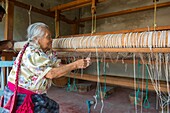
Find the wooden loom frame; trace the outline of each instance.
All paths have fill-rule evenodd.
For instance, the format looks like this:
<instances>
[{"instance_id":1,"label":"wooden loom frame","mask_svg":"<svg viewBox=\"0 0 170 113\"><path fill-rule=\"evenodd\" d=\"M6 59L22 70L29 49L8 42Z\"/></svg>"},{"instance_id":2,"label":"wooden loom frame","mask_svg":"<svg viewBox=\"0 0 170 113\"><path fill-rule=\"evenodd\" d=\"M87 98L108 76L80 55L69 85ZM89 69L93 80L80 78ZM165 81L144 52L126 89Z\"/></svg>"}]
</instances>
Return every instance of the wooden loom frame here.
<instances>
[{"instance_id":1,"label":"wooden loom frame","mask_svg":"<svg viewBox=\"0 0 170 113\"><path fill-rule=\"evenodd\" d=\"M165 53L169 53L170 51L170 49L168 48L151 48L153 49L147 48L99 48L98 47L97 52L132 52L139 53L137 52L144 53L152 53L150 52L156 53L161 52ZM114 16L130 13L147 10L153 9L154 7L154 5L150 5L148 6L144 6L142 7L125 10L111 13L100 15L97 16L96 19L100 19L109 17ZM106 79L106 83L111 84L123 86L128 87L134 87L133 79L128 78L112 77L107 77ZM96 33L92 35L97 35L112 34L119 33L138 32L146 31L149 29L147 28L139 28L141 29L127 30L123 30L114 32L110 32ZM96 83L97 79L97 76L86 74L83 75L85 76L70 74L68 77L80 79L84 80L95 81ZM96 52L96 50L95 48L91 48L89 49L53 49L54 51L63 52ZM66 10L68 9L64 10L65 5L66 6L70 4L69 3L67 4L61 5L57 7L57 6L51 9L53 10L50 11L56 11L56 15L60 15L59 14L61 10L63 11L68 11ZM56 25L56 31L57 37L61 38L59 35L59 17L57 16ZM170 2L165 2L167 3L161 3L157 5L158 8L170 6ZM170 26L160 26L162 27L157 27L156 30L170 30ZM166 92L167 92L166 83L162 83L164 82L160 83L162 87L161 86L161 91ZM91 20L92 17L87 17L77 21L77 23ZM64 38L78 36L87 36L92 34L78 34L80 35L64 36ZM92 13L95 13L95 4L94 0L92 0L92 9L91 7ZM154 90L154 89L150 81L149 80L148 89L150 90ZM100 76L100 80L103 84L104 82L104 77ZM72 9L71 2L70 5L69 9ZM140 82L140 86L138 87L142 88L141 84L141 80ZM154 28L150 28L150 30L154 30ZM78 7L72 6L76 8ZM146 85L145 83L144 88ZM76 32L76 27L75 30ZM84 6L83 4L82 6Z\"/></svg>"},{"instance_id":2,"label":"wooden loom frame","mask_svg":"<svg viewBox=\"0 0 170 113\"><path fill-rule=\"evenodd\" d=\"M8 14L9 17L8 18L6 21L7 28L5 32L7 33L6 38L7 39L13 39L13 34L12 36L13 30L13 15L14 17L13 10L13 6L15 5L22 8L29 9L30 6L26 4L19 2L15 0L9 0L10 4L8 5L11 7ZM139 52L138 50L140 50L140 52L162 52L166 52L164 53L170 52L169 48L152 48L152 51L148 48L126 48L126 50L124 49L117 48L113 49L107 48L109 49L104 48L106 49L99 48L101 49L98 49L98 52L108 52L106 51L113 52L128 52L126 51L133 52ZM90 17L89 17L75 21L69 20L62 15L61 15L59 10L58 12L59 14L54 14L54 12L44 11L34 7L32 7L32 11L48 16L52 17L59 16L58 21L62 20L69 24L73 24L77 26L78 23L81 22L88 21L92 18ZM97 16L97 19L107 18L108 17L120 15L130 13L147 10L153 9L154 6L152 5L148 6L144 6L142 7L125 10L111 13L100 15ZM96 50L92 49L76 49L76 51L72 49L54 49L55 51L76 52L93 52ZM167 3L162 3L157 5L158 8L170 6L170 2L165 2ZM119 33L129 32L140 32L139 28L137 31L135 30L127 30L114 32L116 33L121 32ZM88 76L84 78L77 77L78 79L82 79L94 81L95 79L96 78L91 79L90 80L91 76ZM170 29L170 26L162 26L159 30L166 30ZM77 5L71 6L70 4L69 8L72 9L72 7L79 8L85 6L83 4L79 6L81 7L74 7ZM112 84L119 85L122 83L112 82L112 81L108 84ZM120 79L118 81L125 81L128 79ZM128 81L124 83L125 86L130 82ZM9 54L3 53L3 55L9 56ZM127 87L133 87L133 85L127 85ZM148 30L147 29L148 28L143 28L146 30L143 30L144 31ZM163 90L161 91L166 91L166 88ZM4 0L0 0L1 1L6 1ZM81 0L84 1L88 1L86 0ZM149 89L152 90L153 90L153 88ZM86 3L86 5L90 5L88 4ZM68 10L64 10L62 11L66 11ZM149 88L151 87L153 86L149 86ZM102 34L106 34L106 31L105 33ZM103 33L98 33L101 34ZM102 77L101 80L102 82ZM157 28L159 28L158 26ZM141 30L142 32L142 28ZM113 80L114 82L114 79Z\"/></svg>"},{"instance_id":3,"label":"wooden loom frame","mask_svg":"<svg viewBox=\"0 0 170 113\"><path fill-rule=\"evenodd\" d=\"M97 48L97 52L125 52L142 53L170 53L170 48L137 48ZM109 84L117 85L127 87L134 87L134 79L132 79L127 77L121 78L123 77L107 76L106 75L106 83ZM88 74L84 74L82 77L80 74L72 74L68 75L65 76L69 77L79 79L85 80L92 81L96 82L97 80L97 76L92 75ZM86 49L53 49L54 51L61 52L96 52L96 49L94 48L88 48ZM141 32L146 30L148 28L143 28L141 29L127 30L122 33L134 32ZM162 82L164 81L160 82L161 89L160 90L164 92L167 92L166 82ZM163 27L159 27L155 30L166 30L170 29L170 26L164 27L166 26L161 26ZM150 80L148 84L148 89L153 91L155 90ZM144 82L143 88L141 84L142 83L140 79L139 81L139 87L145 89L146 84ZM100 82L103 83L105 82L104 79L104 78L101 74L100 77ZM80 35L74 35L76 36L87 36L92 34L82 34ZM122 31L119 31L115 32L109 32L109 34L114 34L119 33ZM108 33L104 32L102 33L97 33L103 35ZM128 61L128 63L132 63L132 61ZM69 37L74 37L75 36L68 36ZM63 38L67 38L66 36ZM110 61L107 62L111 62L111 59ZM153 28L150 29L153 30Z\"/></svg>"}]
</instances>

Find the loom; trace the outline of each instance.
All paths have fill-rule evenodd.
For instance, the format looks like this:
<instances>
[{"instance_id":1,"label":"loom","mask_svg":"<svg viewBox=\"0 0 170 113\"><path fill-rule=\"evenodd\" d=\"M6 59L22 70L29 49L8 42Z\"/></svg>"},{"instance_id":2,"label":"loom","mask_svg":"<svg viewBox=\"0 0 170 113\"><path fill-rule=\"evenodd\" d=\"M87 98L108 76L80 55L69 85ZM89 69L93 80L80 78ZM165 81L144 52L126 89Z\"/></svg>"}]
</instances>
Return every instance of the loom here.
<instances>
[{"instance_id":1,"label":"loom","mask_svg":"<svg viewBox=\"0 0 170 113\"><path fill-rule=\"evenodd\" d=\"M106 57L105 61L108 62L122 62L122 60L117 60L117 55L119 55L119 59L121 59L126 56L128 55L128 57L124 59L125 64L126 63L132 63L133 57L132 53L136 53L136 55L138 55L137 53L142 53L146 58L147 54L166 53L168 54L170 51L169 46L170 48L170 31L168 30L158 30L160 31L156 31L136 32L132 32L128 33L128 32L124 33L108 34L86 35L85 36L81 35L66 37L62 37L55 39L53 39L53 50L59 52L59 57L63 58L64 57L70 57L74 56L78 57L82 56L87 57L92 52L91 57L93 61L96 61L96 52L98 52L99 57L102 61L103 53L106 53ZM19 50L21 49L25 42L17 42L13 45L15 50ZM147 64L149 60L147 58L142 60L144 62L140 61L141 64ZM111 80L116 81L112 77L110 82L108 81L106 82L113 84ZM166 86L160 90L166 91L168 91L167 90ZM77 76L77 78L81 79L85 79L87 78L82 78ZM91 79L91 81L96 81L93 79ZM124 84L124 85L129 87L130 85L129 86ZM154 63L154 61L151 62ZM88 74L87 79L89 75ZM153 88L150 89L153 90ZM121 77L120 80L122 79Z\"/></svg>"},{"instance_id":2,"label":"loom","mask_svg":"<svg viewBox=\"0 0 170 113\"><path fill-rule=\"evenodd\" d=\"M166 106L169 102L169 81L170 83L169 77L170 67L169 63L170 41L170 31L168 30L161 30L159 31L152 31L138 32L122 33L114 34L94 35L82 36L82 35L74 37L67 37L55 39L53 41L53 48L55 51L74 52L75 57L75 53L82 54L81 52L86 53L92 53L96 54L93 57L96 55L97 62L97 66L98 64L99 58L103 60L103 62L106 62L106 58L110 58L108 57L109 56L104 56L104 60L103 58L102 53L106 55L106 53L116 53L114 58L114 59L118 58L116 54L121 55L121 58L126 57L125 53L134 53L130 55L128 55L129 60L133 60L134 70L134 84L133 84L137 95L140 91L139 88L145 89L146 91L147 96L148 94L147 90L150 89L152 83L153 89L154 89L161 100L161 106L162 108ZM142 71L142 79L146 79L146 82L144 86L142 86L143 82L140 81L140 84L138 78L139 76L136 71L137 59L139 62L139 58L142 61L139 63L144 65L142 66L146 66L146 72L145 70L146 75ZM104 76L102 79L100 72L98 72L99 68L101 67L97 67L97 82L103 82L109 83L109 79L111 84L112 83L116 82L115 78L108 77L105 82L104 80ZM148 104L148 105L144 105L144 107L149 108L149 103L148 98L148 97L144 99L144 104ZM162 79L160 78L163 76L165 77L164 82L164 84L161 83ZM96 89L100 90L100 86L98 83ZM77 78L82 79L83 79L82 76L78 75ZM148 85L148 81L149 77L151 82ZM95 80L89 79L85 79L88 80L94 81ZM89 76L85 78L92 78ZM103 103L103 99L101 99L102 101L101 102ZM101 55L98 54L99 51ZM167 92L168 94L167 94L163 92ZM140 68L138 68L139 72ZM117 79L118 81L121 79ZM96 98L96 96L93 97Z\"/></svg>"},{"instance_id":3,"label":"loom","mask_svg":"<svg viewBox=\"0 0 170 113\"><path fill-rule=\"evenodd\" d=\"M125 31L112 33L98 33L94 34L82 35L63 37L53 39L53 50L59 52L59 58L65 58L69 57L84 58L90 56L93 62L104 62L118 63L116 62L125 63L130 63L134 65L134 74L133 79L129 78L121 78L113 76L107 76L106 82L104 76L98 76L104 74L97 72L98 77L83 73L83 74L69 75L69 77L98 82L111 84L123 86L128 87L135 87L135 90L139 88L144 89L155 90L158 95L164 101L169 102L169 96L162 98L161 92L169 92L169 76L170 68L169 64L170 40L170 32L168 27L162 28L164 27L157 27L156 30L152 28L151 29L147 28L142 30ZM149 83L144 83L140 80L137 82L140 82L139 87L135 80L138 79L135 66L138 64L143 64L148 72L150 80ZM13 45L15 50L20 50L26 42L17 42ZM55 14L56 20L56 26L59 26L58 14ZM59 36L59 29L56 29L57 36ZM161 79L162 75L166 78ZM149 78L142 77L142 79L147 79ZM165 106L164 102L161 106ZM94 15L95 10L92 10ZM97 67L97 71L100 69ZM91 8L94 9L96 8ZM100 77L100 82L99 80Z\"/></svg>"},{"instance_id":4,"label":"loom","mask_svg":"<svg viewBox=\"0 0 170 113\"><path fill-rule=\"evenodd\" d=\"M134 74L133 79L126 77L125 78L121 77L110 76L106 76L106 81L105 78L104 73L97 73L100 77L95 76L88 74L83 73L74 75L69 75L68 77L76 78L85 80L94 81L98 81L99 77L101 83L105 83L123 86L128 87L135 87L135 91L139 88L143 89L147 89L147 85L149 90L155 90L157 94L163 101L162 106L169 102L169 96L163 96L160 94L165 92L169 94L169 76L170 68L169 64L170 40L170 26L166 26L162 27L156 27L156 30L152 28L141 29L121 31L112 33L98 33L85 35L85 34L75 36L61 37L53 40L53 50L59 52L58 57L64 59L68 57L73 57L80 58L91 57L92 61L97 63L102 62L105 64L106 62L115 63L130 63L134 65L134 67L141 63L148 71L149 76L150 80L148 84L143 82L139 80L140 84L138 85L135 80L138 79L137 73L135 70L139 68L134 68ZM101 16L100 14L97 18L104 18L111 17L107 15L110 15L114 16L118 15L140 11L145 10L152 9L154 6L151 5L146 7L138 8L116 12L109 14ZM76 7L56 7L51 9L51 11L55 11L55 16L56 24L55 22L57 28L56 31L57 36L59 36L59 15L63 16L58 13L61 11L69 10ZM40 12L48 16L54 17L54 14L41 10L35 10L33 6L26 5L29 12L29 23L31 23L30 18L30 11ZM26 42L15 42L14 47L15 50L18 51L21 49ZM95 0L88 0L83 6L88 4L92 4L92 13L95 14L95 4L96 6ZM12 36L8 34L13 34L11 30L5 32L7 39ZM158 4L157 7L164 7L170 4L169 2L166 3ZM80 23L92 19L87 17L88 18L80 19ZM16 1L16 5L20 6L24 6L24 5ZM7 28L12 28L8 25L12 25L9 20ZM161 79L162 75L166 78ZM66 18L62 17L61 20L63 20ZM141 77L146 79L148 77ZM153 21L156 23L156 20ZM100 0L98 1L104 1Z\"/></svg>"},{"instance_id":5,"label":"loom","mask_svg":"<svg viewBox=\"0 0 170 113\"><path fill-rule=\"evenodd\" d=\"M148 90L155 90L157 94L161 100L161 107L163 108L169 101L169 94L163 92L169 92L169 81L170 83L169 77L170 67L169 63L170 41L170 30L160 30L158 31L153 31L122 33L113 34L95 35L90 35L84 36L80 35L68 37L64 37L53 39L53 47L52 45L54 51L58 51L60 56L58 57L74 57L72 56L81 57L89 57L89 53L93 61L98 63L100 58L104 62L113 62L113 60L117 62L121 59L128 56L128 62L133 63L134 67L134 74L133 79L127 78L122 78L107 76L105 81L105 76L100 76L104 74L102 74L98 71L100 67L97 67L97 77L87 74L83 74L69 75L68 77L76 78L85 80L96 81L102 83L106 83L119 85L127 87L134 87L136 91L139 91L139 88L143 90L143 89ZM145 64L142 66L146 66L146 69L149 75L147 77L142 71L142 79L146 79L145 83L138 79L138 75L136 69L141 70L135 67L139 61L140 58L140 64ZM15 49L22 48L22 45L26 42L22 43L17 42L14 46ZM96 89L100 90L100 86L98 83ZM105 53L107 53L112 56L112 59ZM145 103L147 103L147 98L145 98ZM164 80L161 79L162 76L164 76ZM126 57L123 61L126 62ZM98 98L95 95L94 98ZM116 57L119 55L119 58ZM102 101L103 104L103 98Z\"/></svg>"}]
</instances>

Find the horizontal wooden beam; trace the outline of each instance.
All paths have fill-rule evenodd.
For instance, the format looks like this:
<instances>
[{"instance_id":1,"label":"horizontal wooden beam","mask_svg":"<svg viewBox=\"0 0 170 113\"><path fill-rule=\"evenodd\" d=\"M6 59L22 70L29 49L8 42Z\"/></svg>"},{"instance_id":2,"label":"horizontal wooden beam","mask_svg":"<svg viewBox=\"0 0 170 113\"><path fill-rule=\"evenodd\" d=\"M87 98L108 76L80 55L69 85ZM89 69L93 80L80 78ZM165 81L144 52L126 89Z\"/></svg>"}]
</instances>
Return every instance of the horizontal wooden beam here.
<instances>
[{"instance_id":1,"label":"horizontal wooden beam","mask_svg":"<svg viewBox=\"0 0 170 113\"><path fill-rule=\"evenodd\" d=\"M49 11L61 10L60 11L62 12L70 10L79 8L90 5L92 4L92 0L77 0L67 3L59 5L49 9ZM107 0L97 0L98 3L106 1Z\"/></svg>"},{"instance_id":2,"label":"horizontal wooden beam","mask_svg":"<svg viewBox=\"0 0 170 113\"><path fill-rule=\"evenodd\" d=\"M96 19L101 19L110 17L115 16L121 15L124 14L132 13L142 11L154 9L154 4L152 5L144 6L136 8L129 9L115 12L104 14L98 15L97 14ZM170 6L170 2L167 2L163 3L157 4L157 8L167 7ZM83 18L79 20L80 22L91 21L91 18L93 17L85 17L87 18Z\"/></svg>"},{"instance_id":3,"label":"horizontal wooden beam","mask_svg":"<svg viewBox=\"0 0 170 113\"><path fill-rule=\"evenodd\" d=\"M140 53L170 53L170 48L151 48L153 49L147 48L100 48L94 49L96 48L82 49L54 49L56 48L52 49L55 51L62 52L97 52L95 51L100 52L125 52Z\"/></svg>"},{"instance_id":4,"label":"horizontal wooden beam","mask_svg":"<svg viewBox=\"0 0 170 113\"><path fill-rule=\"evenodd\" d=\"M67 11L80 8L83 7L90 5L91 5L91 2L87 3L85 3L77 6L68 8L61 10L61 12Z\"/></svg>"},{"instance_id":5,"label":"horizontal wooden beam","mask_svg":"<svg viewBox=\"0 0 170 113\"><path fill-rule=\"evenodd\" d=\"M48 10L52 11L59 10L60 10L60 11L68 8L72 8L76 6L84 4L89 3L92 1L90 0L77 0L75 1L74 1L64 4L59 5L54 7Z\"/></svg>"},{"instance_id":6,"label":"horizontal wooden beam","mask_svg":"<svg viewBox=\"0 0 170 113\"><path fill-rule=\"evenodd\" d=\"M133 78L121 77L110 76L106 76L106 83L109 84L121 86L125 87L134 88L134 80ZM69 75L66 75L66 77L74 78L84 80L86 80L90 81L97 82L97 77L96 75L82 74L84 75L78 74L73 74L73 73ZM167 89L166 82L160 82L161 89L160 90L164 92L167 92ZM139 88L147 89L146 88L146 83L147 82L143 81L143 88L142 85L142 80L139 80ZM154 91L154 88L150 80L149 79L148 86L148 90ZM100 76L100 81L101 83L105 83L105 78L104 76ZM138 84L135 85L138 86Z\"/></svg>"}]
</instances>

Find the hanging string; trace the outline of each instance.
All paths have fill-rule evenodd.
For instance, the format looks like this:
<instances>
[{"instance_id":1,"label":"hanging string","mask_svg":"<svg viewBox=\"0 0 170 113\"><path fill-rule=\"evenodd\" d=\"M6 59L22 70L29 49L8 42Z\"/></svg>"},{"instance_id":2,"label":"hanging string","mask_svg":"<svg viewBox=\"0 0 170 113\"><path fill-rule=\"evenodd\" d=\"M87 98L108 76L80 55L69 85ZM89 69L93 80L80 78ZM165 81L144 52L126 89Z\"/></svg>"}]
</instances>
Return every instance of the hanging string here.
<instances>
[{"instance_id":1,"label":"hanging string","mask_svg":"<svg viewBox=\"0 0 170 113\"><path fill-rule=\"evenodd\" d=\"M163 108L164 108L167 103L168 105L169 98L168 100L169 96L168 98L165 93L161 91L160 86L160 77L164 74L161 72L162 66L161 68L162 63L161 59L164 60L164 58L160 57L164 54L155 53L155 58L153 53L150 54L148 54L148 60L149 60L148 64L145 64L147 70L146 70L149 75L151 79L152 84L156 92L156 93L160 100L160 105L162 109L162 113L163 113ZM169 73L170 69L170 67L168 68L168 72L167 74L166 68L165 66L165 74L166 72L165 76ZM165 58L165 63L168 62L168 58ZM152 62L155 61L155 65L152 65ZM141 59L144 64L144 61L142 57L141 58ZM149 67L148 65L149 63Z\"/></svg>"},{"instance_id":2,"label":"hanging string","mask_svg":"<svg viewBox=\"0 0 170 113\"><path fill-rule=\"evenodd\" d=\"M143 92L144 80L144 72L145 66L146 65L142 64L142 100L143 102L144 93ZM141 113L142 113L143 109L143 103L142 101L141 108ZM142 54L140 52L140 56L143 58Z\"/></svg>"},{"instance_id":3,"label":"hanging string","mask_svg":"<svg viewBox=\"0 0 170 113\"><path fill-rule=\"evenodd\" d=\"M94 25L93 27L94 23L93 21L94 21L93 17L94 19L94 14L92 12L92 23L91 30L91 34L93 34L93 33Z\"/></svg>"},{"instance_id":4,"label":"hanging string","mask_svg":"<svg viewBox=\"0 0 170 113\"><path fill-rule=\"evenodd\" d=\"M138 86L138 88L136 92L136 100L138 101L135 101L136 106L139 102L140 103L141 94L140 89L139 77L140 75L140 69L141 67L140 60L138 60L138 72L136 80L138 82L136 82Z\"/></svg>"},{"instance_id":5,"label":"hanging string","mask_svg":"<svg viewBox=\"0 0 170 113\"><path fill-rule=\"evenodd\" d=\"M163 112L163 110L166 106L170 106L168 105L169 103L169 99L168 98L170 97L163 92L161 92L160 82L160 78L159 79L159 88L160 96L160 100L161 104L160 102L161 106ZM165 62L165 63L166 66L166 61L165 61L164 60L163 56L162 58L163 54L159 53L159 72L161 76L157 76L159 77L163 76L162 75L162 72L161 71L162 67L161 66L162 62ZM165 70L165 77L167 73L166 72L166 68L164 68ZM169 82L168 80L167 87L169 86ZM167 80L167 79L166 78L166 80ZM167 110L168 110L168 109L167 108Z\"/></svg>"},{"instance_id":6,"label":"hanging string","mask_svg":"<svg viewBox=\"0 0 170 113\"><path fill-rule=\"evenodd\" d=\"M146 94L143 105L145 107L143 108L149 109L150 108L150 104L148 98L148 78L149 80L148 75L148 71L146 69ZM147 64L146 66L148 67Z\"/></svg>"},{"instance_id":7,"label":"hanging string","mask_svg":"<svg viewBox=\"0 0 170 113\"><path fill-rule=\"evenodd\" d=\"M96 89L97 98L101 97L100 96L100 90L101 92L100 87L100 63L101 63L98 57L97 59L97 76L98 74L97 81L97 91Z\"/></svg>"},{"instance_id":8,"label":"hanging string","mask_svg":"<svg viewBox=\"0 0 170 113\"><path fill-rule=\"evenodd\" d=\"M157 26L156 23L156 19L157 7L157 2L158 1L154 0L154 31L155 31Z\"/></svg>"},{"instance_id":9,"label":"hanging string","mask_svg":"<svg viewBox=\"0 0 170 113\"><path fill-rule=\"evenodd\" d=\"M96 51L97 61L97 83L96 92L95 96L92 96L95 98L95 102L94 109L96 108L97 104L97 100L100 96L100 90L101 92L100 87L101 87L100 84L100 62L98 57L98 53Z\"/></svg>"},{"instance_id":10,"label":"hanging string","mask_svg":"<svg viewBox=\"0 0 170 113\"><path fill-rule=\"evenodd\" d=\"M94 18L95 16L94 21L94 29L93 33L97 32L96 31L96 14L94 14Z\"/></svg>"},{"instance_id":11,"label":"hanging string","mask_svg":"<svg viewBox=\"0 0 170 113\"><path fill-rule=\"evenodd\" d=\"M146 76L148 73L151 79L152 84L156 92L157 96L158 97L159 97L161 109L162 109L162 113L164 112L164 108L167 107L167 112L169 113L169 96L166 96L166 93L161 91L160 76L161 78L164 74L165 76L169 75L170 67L167 67L168 57L167 57L169 54L168 55L160 53L155 53L155 57L154 55L153 52L152 54L148 54L148 60L149 60L148 64L145 64L146 66L147 71ZM163 64L165 61L165 65L163 65L164 67L165 72L163 73L160 71L164 68L161 67L163 61ZM167 86L167 90L169 90L169 87L168 89L169 82L166 84L168 84ZM152 62L155 61L155 65L153 64L152 66ZM144 61L142 57L141 57L143 64L144 62ZM163 54L165 58L162 57ZM146 100L147 102L147 98L145 98Z\"/></svg>"},{"instance_id":12,"label":"hanging string","mask_svg":"<svg viewBox=\"0 0 170 113\"><path fill-rule=\"evenodd\" d=\"M167 107L167 112L169 113L169 104L170 100L169 99L170 97L169 92L170 94L169 89L170 91L169 87L169 83L168 74L169 76L168 67L168 54L164 54L164 57L162 58L163 60L164 63L165 61L165 65L163 65L164 67L165 75L167 87L167 94L165 94L165 98L167 99L163 100L163 105L162 105L164 108Z\"/></svg>"},{"instance_id":13,"label":"hanging string","mask_svg":"<svg viewBox=\"0 0 170 113\"><path fill-rule=\"evenodd\" d=\"M101 98L102 108L101 106L100 113L104 112L103 111L104 105L104 99L102 91L100 89L101 95L100 93ZM101 88L101 87L100 86L100 88Z\"/></svg>"},{"instance_id":14,"label":"hanging string","mask_svg":"<svg viewBox=\"0 0 170 113\"><path fill-rule=\"evenodd\" d=\"M77 91L76 79L75 75L76 77L77 72L75 71L74 70L74 75L73 84L71 90L72 91Z\"/></svg>"},{"instance_id":15,"label":"hanging string","mask_svg":"<svg viewBox=\"0 0 170 113\"><path fill-rule=\"evenodd\" d=\"M67 85L66 91L69 92L71 91L71 84L70 71L69 73L68 76L69 74ZM71 62L69 57L68 59L68 63L70 63Z\"/></svg>"},{"instance_id":16,"label":"hanging string","mask_svg":"<svg viewBox=\"0 0 170 113\"><path fill-rule=\"evenodd\" d=\"M3 0L1 4L4 9L5 5L3 4L5 4Z\"/></svg>"},{"instance_id":17,"label":"hanging string","mask_svg":"<svg viewBox=\"0 0 170 113\"><path fill-rule=\"evenodd\" d=\"M104 88L103 93L104 91L103 96L105 98L107 98L106 92L107 88L106 83L106 57L104 53L104 64L103 68L104 78Z\"/></svg>"},{"instance_id":18,"label":"hanging string","mask_svg":"<svg viewBox=\"0 0 170 113\"><path fill-rule=\"evenodd\" d=\"M6 6L6 15L8 15L8 0L5 0Z\"/></svg>"},{"instance_id":19,"label":"hanging string","mask_svg":"<svg viewBox=\"0 0 170 113\"><path fill-rule=\"evenodd\" d=\"M77 71L78 70L74 70L74 75L73 84L71 90L72 91L77 91L76 79L75 75L76 77ZM74 61L76 61L76 58L74 56Z\"/></svg>"},{"instance_id":20,"label":"hanging string","mask_svg":"<svg viewBox=\"0 0 170 113\"><path fill-rule=\"evenodd\" d=\"M158 95L161 102L161 106L162 104L163 100L162 102L163 98L162 100L162 95L160 89L160 87L159 78L161 74L160 67L161 63L160 65L159 54L160 53L156 53L155 56L156 57L155 62L156 60L155 66L153 65L151 65L150 56L149 58L149 62L151 73L150 75L149 73L152 82L153 78L154 78L155 82L153 81L152 83L154 87L157 94L157 97ZM154 58L152 54L152 61L154 61ZM154 77L152 77L153 74Z\"/></svg>"},{"instance_id":21,"label":"hanging string","mask_svg":"<svg viewBox=\"0 0 170 113\"><path fill-rule=\"evenodd\" d=\"M92 14L92 23L91 34L95 33L96 32L96 13L94 14L93 12Z\"/></svg>"},{"instance_id":22,"label":"hanging string","mask_svg":"<svg viewBox=\"0 0 170 113\"><path fill-rule=\"evenodd\" d=\"M83 67L81 70L81 79L83 76ZM82 54L82 59L84 59L84 56Z\"/></svg>"},{"instance_id":23,"label":"hanging string","mask_svg":"<svg viewBox=\"0 0 170 113\"><path fill-rule=\"evenodd\" d=\"M170 111L170 90L168 93L168 104L167 107L169 113ZM170 69L170 65L168 63L168 68L169 66L168 71L168 77L167 75L168 79L170 76L169 77L170 71L169 73ZM169 55L170 54L166 55L169 56ZM170 60L168 59L167 57L168 61ZM167 80L169 81L169 79Z\"/></svg>"},{"instance_id":24,"label":"hanging string","mask_svg":"<svg viewBox=\"0 0 170 113\"><path fill-rule=\"evenodd\" d=\"M158 59L158 54L155 54L155 63L156 61L155 66L151 64L152 60L153 62L154 60L152 53L150 56L148 53L148 57L149 63L148 61L149 65L151 66L148 66L148 64L145 64L147 70L145 70L149 72L148 73L151 79L152 84L158 96L161 98L161 97L160 93L158 89L159 85L158 87L158 81L157 83L159 74L158 71L158 61L159 57ZM153 77L155 74L155 78Z\"/></svg>"},{"instance_id":25,"label":"hanging string","mask_svg":"<svg viewBox=\"0 0 170 113\"><path fill-rule=\"evenodd\" d=\"M71 86L70 79L71 79L69 76L68 81L66 91L69 92L71 91ZM70 74L68 75L70 76Z\"/></svg>"},{"instance_id":26,"label":"hanging string","mask_svg":"<svg viewBox=\"0 0 170 113\"><path fill-rule=\"evenodd\" d=\"M134 84L135 96L135 102L136 103L137 103L136 94L136 71L135 60L136 62L135 57L135 53L133 53L133 59L134 71ZM137 113L137 106L135 103L135 110L136 112Z\"/></svg>"},{"instance_id":27,"label":"hanging string","mask_svg":"<svg viewBox=\"0 0 170 113\"><path fill-rule=\"evenodd\" d=\"M160 96L160 102L162 110L163 112L164 104L164 103L166 99L164 99L163 94L161 91L160 82L160 78L162 74L162 53L158 53L158 61L159 59L158 63L158 67L159 65L158 70L158 76L157 83L158 81L157 85L158 83L158 89Z\"/></svg>"},{"instance_id":28,"label":"hanging string","mask_svg":"<svg viewBox=\"0 0 170 113\"><path fill-rule=\"evenodd\" d=\"M169 83L169 79L168 74L169 76L168 69L168 58L169 60L168 54L165 54L165 63L166 67L165 68L165 73L167 74L165 74L167 85L168 98L166 102L167 108L167 112L169 112L170 100L170 94Z\"/></svg>"},{"instance_id":29,"label":"hanging string","mask_svg":"<svg viewBox=\"0 0 170 113\"><path fill-rule=\"evenodd\" d=\"M96 92L97 93L93 96L95 100L94 110L95 109L98 103L97 98L99 97L100 93L100 65L98 51L97 45L93 40L94 46L95 44L96 53L97 67L97 81ZM93 13L92 12L92 14L93 14Z\"/></svg>"},{"instance_id":30,"label":"hanging string","mask_svg":"<svg viewBox=\"0 0 170 113\"><path fill-rule=\"evenodd\" d=\"M160 100L160 104L163 111L163 102L164 98L162 93L160 89L160 81L159 83L160 79L161 75L162 77L162 72L161 71L162 69L161 64L162 66L161 55L160 53L156 53L156 59L155 70L153 66L153 68L155 73L152 73L153 76L155 74L156 75L154 79L155 79L155 84L157 95L158 95ZM155 58L152 58L152 62L154 59Z\"/></svg>"},{"instance_id":31,"label":"hanging string","mask_svg":"<svg viewBox=\"0 0 170 113\"><path fill-rule=\"evenodd\" d=\"M32 5L30 5L30 9L28 10L29 20L29 25L31 25L31 15Z\"/></svg>"}]
</instances>

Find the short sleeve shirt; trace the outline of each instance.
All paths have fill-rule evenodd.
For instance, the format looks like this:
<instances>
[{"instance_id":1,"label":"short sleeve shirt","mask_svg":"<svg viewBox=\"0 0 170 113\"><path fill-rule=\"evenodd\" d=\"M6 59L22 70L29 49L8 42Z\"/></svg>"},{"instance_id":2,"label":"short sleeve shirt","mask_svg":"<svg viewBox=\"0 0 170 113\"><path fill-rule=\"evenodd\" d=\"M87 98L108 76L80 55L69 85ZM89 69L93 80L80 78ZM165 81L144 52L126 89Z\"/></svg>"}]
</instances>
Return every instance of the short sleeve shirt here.
<instances>
[{"instance_id":1,"label":"short sleeve shirt","mask_svg":"<svg viewBox=\"0 0 170 113\"><path fill-rule=\"evenodd\" d=\"M58 66L59 64L58 60L57 60L55 52L49 51L46 53L43 52L42 49L37 48L33 46L28 46L25 51L22 58L21 63L21 65L19 75L19 80L18 82L20 87L27 89L39 94L46 93L47 89L51 86L51 79L46 78L45 76L54 66ZM15 80L16 76L17 65L19 61L20 52L16 59L13 66L11 71L8 77L8 81L9 81L14 84L15 84Z\"/></svg>"}]
</instances>

